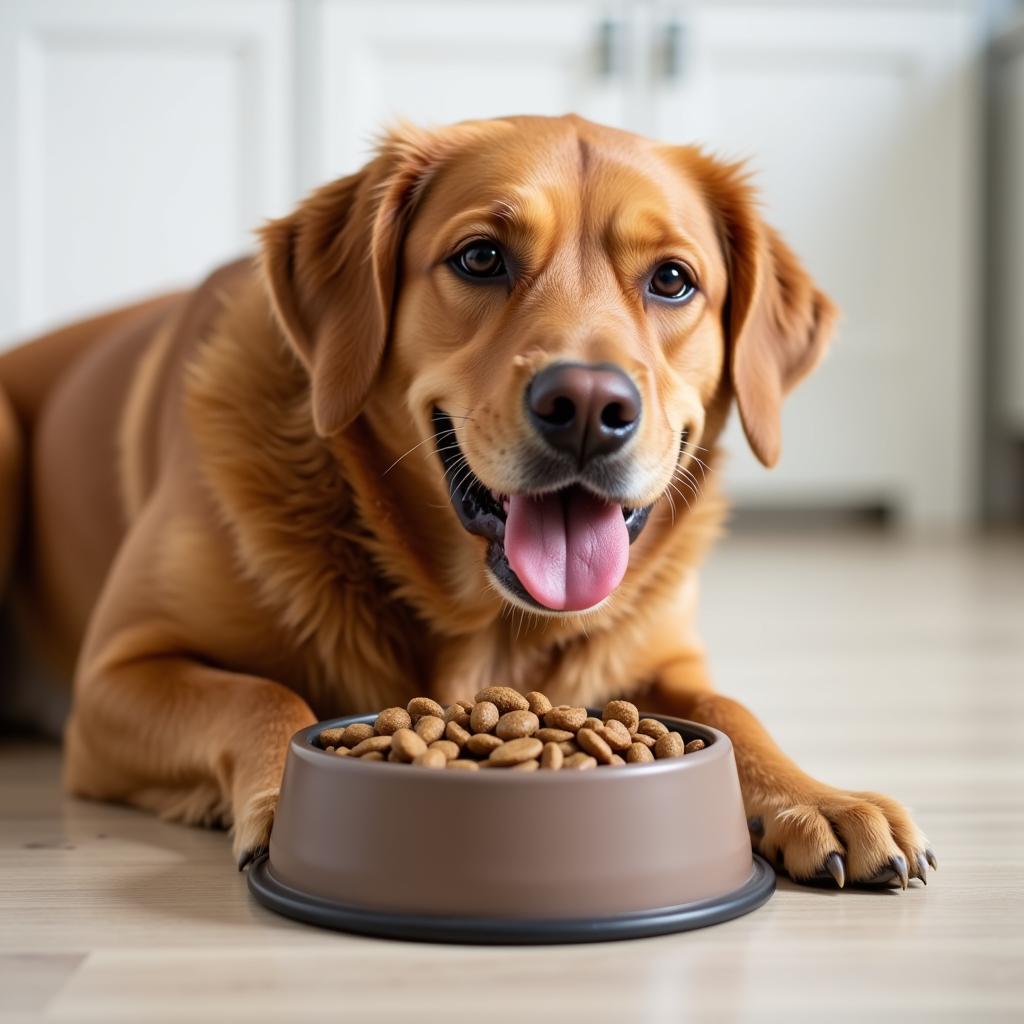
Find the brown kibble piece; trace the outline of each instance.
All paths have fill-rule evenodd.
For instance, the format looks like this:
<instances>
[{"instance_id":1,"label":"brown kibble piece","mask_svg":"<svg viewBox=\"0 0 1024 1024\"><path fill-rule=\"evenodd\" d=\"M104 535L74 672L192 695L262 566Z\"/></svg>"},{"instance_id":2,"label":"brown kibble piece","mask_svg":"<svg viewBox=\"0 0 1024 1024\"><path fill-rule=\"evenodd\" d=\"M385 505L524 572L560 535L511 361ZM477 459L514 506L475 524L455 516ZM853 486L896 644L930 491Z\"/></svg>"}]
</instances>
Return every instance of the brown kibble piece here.
<instances>
[{"instance_id":1,"label":"brown kibble piece","mask_svg":"<svg viewBox=\"0 0 1024 1024\"><path fill-rule=\"evenodd\" d=\"M455 702L469 713L471 712L474 706L474 702L466 700L459 700Z\"/></svg>"},{"instance_id":2,"label":"brown kibble piece","mask_svg":"<svg viewBox=\"0 0 1024 1024\"><path fill-rule=\"evenodd\" d=\"M549 742L544 744L540 760L540 768L548 770L560 770L564 760L564 756L558 744L553 742Z\"/></svg>"},{"instance_id":3,"label":"brown kibble piece","mask_svg":"<svg viewBox=\"0 0 1024 1024\"><path fill-rule=\"evenodd\" d=\"M412 722L410 715L404 708L392 707L381 711L374 724L374 732L379 736L389 736L399 729L404 728L411 728Z\"/></svg>"},{"instance_id":4,"label":"brown kibble piece","mask_svg":"<svg viewBox=\"0 0 1024 1024\"><path fill-rule=\"evenodd\" d=\"M428 748L424 740L411 729L403 728L395 731L392 735L392 750L395 754L397 759L406 762L411 762Z\"/></svg>"},{"instance_id":5,"label":"brown kibble piece","mask_svg":"<svg viewBox=\"0 0 1024 1024\"><path fill-rule=\"evenodd\" d=\"M428 697L416 697L408 702L406 709L414 724L420 719L426 716L432 716L444 719L444 709L439 703Z\"/></svg>"},{"instance_id":6,"label":"brown kibble piece","mask_svg":"<svg viewBox=\"0 0 1024 1024\"><path fill-rule=\"evenodd\" d=\"M492 686L484 689L476 694L476 703L489 702L494 704L502 714L518 710L529 710L529 703L525 696L510 687L498 686Z\"/></svg>"},{"instance_id":7,"label":"brown kibble piece","mask_svg":"<svg viewBox=\"0 0 1024 1024\"><path fill-rule=\"evenodd\" d=\"M480 766L478 762L468 759L457 759L447 761L447 768L459 770L469 770L474 771L479 770Z\"/></svg>"},{"instance_id":8,"label":"brown kibble piece","mask_svg":"<svg viewBox=\"0 0 1024 1024\"><path fill-rule=\"evenodd\" d=\"M504 742L489 755L489 761L492 765L501 766L509 766L536 758L542 753L543 745L540 741L533 737L521 737Z\"/></svg>"},{"instance_id":9,"label":"brown kibble piece","mask_svg":"<svg viewBox=\"0 0 1024 1024\"><path fill-rule=\"evenodd\" d=\"M684 751L685 754L690 754L705 748L705 743L703 739L699 738L694 739L685 744Z\"/></svg>"},{"instance_id":10,"label":"brown kibble piece","mask_svg":"<svg viewBox=\"0 0 1024 1024\"><path fill-rule=\"evenodd\" d=\"M417 766L436 769L446 767L448 761L443 752L431 747L416 757L412 763Z\"/></svg>"},{"instance_id":11,"label":"brown kibble piece","mask_svg":"<svg viewBox=\"0 0 1024 1024\"><path fill-rule=\"evenodd\" d=\"M669 731L665 725L656 719L644 718L639 721L637 729L638 733L650 736L656 740L667 733Z\"/></svg>"},{"instance_id":12,"label":"brown kibble piece","mask_svg":"<svg viewBox=\"0 0 1024 1024\"><path fill-rule=\"evenodd\" d=\"M640 719L639 711L635 705L630 702L622 700L610 701L604 708L603 717L604 722L620 721L631 735L637 731Z\"/></svg>"},{"instance_id":13,"label":"brown kibble piece","mask_svg":"<svg viewBox=\"0 0 1024 1024\"><path fill-rule=\"evenodd\" d=\"M465 729L469 727L470 717L469 712L459 704L453 704L445 709L444 720L446 724L453 721Z\"/></svg>"},{"instance_id":14,"label":"brown kibble piece","mask_svg":"<svg viewBox=\"0 0 1024 1024\"><path fill-rule=\"evenodd\" d=\"M611 764L612 751L607 742L592 729L582 727L577 734L576 740L581 750L593 756L599 762L603 764Z\"/></svg>"},{"instance_id":15,"label":"brown kibble piece","mask_svg":"<svg viewBox=\"0 0 1024 1024\"><path fill-rule=\"evenodd\" d=\"M597 767L598 762L595 758L582 751L579 751L566 758L563 763L563 769L576 770L588 770Z\"/></svg>"},{"instance_id":16,"label":"brown kibble piece","mask_svg":"<svg viewBox=\"0 0 1024 1024\"><path fill-rule=\"evenodd\" d=\"M582 728L588 716L585 708L567 706L563 705L555 708L545 714L544 719L545 726L553 728L575 731Z\"/></svg>"},{"instance_id":17,"label":"brown kibble piece","mask_svg":"<svg viewBox=\"0 0 1024 1024\"><path fill-rule=\"evenodd\" d=\"M502 745L503 741L495 735L486 733L478 733L472 735L467 742L466 747L472 754L482 757L487 757L493 750Z\"/></svg>"},{"instance_id":18,"label":"brown kibble piece","mask_svg":"<svg viewBox=\"0 0 1024 1024\"><path fill-rule=\"evenodd\" d=\"M594 731L599 731L603 725L602 720L593 716L588 716L584 722L583 728L588 728Z\"/></svg>"},{"instance_id":19,"label":"brown kibble piece","mask_svg":"<svg viewBox=\"0 0 1024 1024\"><path fill-rule=\"evenodd\" d=\"M414 729L415 733L423 739L425 743L429 744L443 737L446 726L443 718L432 715L426 715L418 719L415 724Z\"/></svg>"},{"instance_id":20,"label":"brown kibble piece","mask_svg":"<svg viewBox=\"0 0 1024 1024\"><path fill-rule=\"evenodd\" d=\"M684 742L681 735L677 732L667 731L665 735L661 736L657 741L655 747L655 758L660 759L673 758L683 756L684 752Z\"/></svg>"},{"instance_id":21,"label":"brown kibble piece","mask_svg":"<svg viewBox=\"0 0 1024 1024\"><path fill-rule=\"evenodd\" d=\"M650 749L654 748L656 741L654 737L641 733L639 731L632 735L632 741L634 744L639 743Z\"/></svg>"},{"instance_id":22,"label":"brown kibble piece","mask_svg":"<svg viewBox=\"0 0 1024 1024\"><path fill-rule=\"evenodd\" d=\"M349 756L352 752L346 747L342 746L337 748L333 751L336 756Z\"/></svg>"},{"instance_id":23,"label":"brown kibble piece","mask_svg":"<svg viewBox=\"0 0 1024 1024\"><path fill-rule=\"evenodd\" d=\"M504 741L532 735L539 727L539 719L534 713L528 710L507 712L500 718L495 728L495 734Z\"/></svg>"},{"instance_id":24,"label":"brown kibble piece","mask_svg":"<svg viewBox=\"0 0 1024 1024\"><path fill-rule=\"evenodd\" d=\"M360 759L366 761L385 761L385 754L379 750L373 750L363 755L362 755Z\"/></svg>"},{"instance_id":25,"label":"brown kibble piece","mask_svg":"<svg viewBox=\"0 0 1024 1024\"><path fill-rule=\"evenodd\" d=\"M613 753L611 760L609 763L612 766L620 766L626 763L624 759L621 755L617 753Z\"/></svg>"},{"instance_id":26,"label":"brown kibble piece","mask_svg":"<svg viewBox=\"0 0 1024 1024\"><path fill-rule=\"evenodd\" d=\"M545 694L537 691L530 691L525 696L529 706L529 710L541 718L552 709L551 703Z\"/></svg>"},{"instance_id":27,"label":"brown kibble piece","mask_svg":"<svg viewBox=\"0 0 1024 1024\"><path fill-rule=\"evenodd\" d=\"M371 753L380 753L383 760L384 753L390 749L392 741L391 736L372 736L364 740L351 749L351 756L358 757L362 757Z\"/></svg>"},{"instance_id":28,"label":"brown kibble piece","mask_svg":"<svg viewBox=\"0 0 1024 1024\"><path fill-rule=\"evenodd\" d=\"M368 738L374 735L374 730L372 725L365 723L356 723L345 728L343 738L344 745L350 748L354 747L359 743Z\"/></svg>"},{"instance_id":29,"label":"brown kibble piece","mask_svg":"<svg viewBox=\"0 0 1024 1024\"><path fill-rule=\"evenodd\" d=\"M563 741L558 743L559 748L562 750L564 756L568 757L574 753L579 752L580 748L573 738L572 740Z\"/></svg>"},{"instance_id":30,"label":"brown kibble piece","mask_svg":"<svg viewBox=\"0 0 1024 1024\"><path fill-rule=\"evenodd\" d=\"M443 739L434 742L429 745L429 749L442 751L447 760L453 760L458 758L460 753L460 747L457 743L447 739Z\"/></svg>"},{"instance_id":31,"label":"brown kibble piece","mask_svg":"<svg viewBox=\"0 0 1024 1024\"><path fill-rule=\"evenodd\" d=\"M535 736L545 743L551 742L558 743L573 739L575 735L573 731L562 729L544 727L537 730Z\"/></svg>"},{"instance_id":32,"label":"brown kibble piece","mask_svg":"<svg viewBox=\"0 0 1024 1024\"><path fill-rule=\"evenodd\" d=\"M622 752L630 747L632 739L626 726L620 720L611 719L596 730L614 752Z\"/></svg>"},{"instance_id":33,"label":"brown kibble piece","mask_svg":"<svg viewBox=\"0 0 1024 1024\"><path fill-rule=\"evenodd\" d=\"M511 766L509 770L514 771L535 771L539 769L539 761L535 758L517 763Z\"/></svg>"},{"instance_id":34,"label":"brown kibble piece","mask_svg":"<svg viewBox=\"0 0 1024 1024\"><path fill-rule=\"evenodd\" d=\"M627 751L625 755L625 759L627 763L652 763L655 759L654 755L649 747L639 742L634 742Z\"/></svg>"},{"instance_id":35,"label":"brown kibble piece","mask_svg":"<svg viewBox=\"0 0 1024 1024\"><path fill-rule=\"evenodd\" d=\"M501 716L496 705L489 701L481 701L474 706L470 715L469 726L473 733L489 733L493 731Z\"/></svg>"},{"instance_id":36,"label":"brown kibble piece","mask_svg":"<svg viewBox=\"0 0 1024 1024\"><path fill-rule=\"evenodd\" d=\"M344 745L345 728L331 728L321 731L318 737L318 741L320 746L325 749L329 747L336 747L340 745Z\"/></svg>"},{"instance_id":37,"label":"brown kibble piece","mask_svg":"<svg viewBox=\"0 0 1024 1024\"><path fill-rule=\"evenodd\" d=\"M470 733L461 725L455 721L449 721L445 729L445 738L455 743L460 747L465 746L470 737Z\"/></svg>"}]
</instances>

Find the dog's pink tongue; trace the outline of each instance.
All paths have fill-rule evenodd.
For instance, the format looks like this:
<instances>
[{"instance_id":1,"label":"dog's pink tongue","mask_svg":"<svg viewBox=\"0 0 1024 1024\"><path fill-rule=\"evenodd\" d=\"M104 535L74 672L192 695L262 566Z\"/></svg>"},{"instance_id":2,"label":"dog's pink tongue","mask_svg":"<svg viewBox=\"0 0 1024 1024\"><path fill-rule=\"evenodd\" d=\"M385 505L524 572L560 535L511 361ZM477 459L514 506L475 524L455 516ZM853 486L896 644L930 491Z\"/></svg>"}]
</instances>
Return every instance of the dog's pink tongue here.
<instances>
[{"instance_id":1,"label":"dog's pink tongue","mask_svg":"<svg viewBox=\"0 0 1024 1024\"><path fill-rule=\"evenodd\" d=\"M577 486L566 492L536 497L510 496L504 542L509 564L530 595L541 604L553 610L582 610L598 604L621 582L628 564L629 544L627 527L620 506L607 504Z\"/></svg>"}]
</instances>

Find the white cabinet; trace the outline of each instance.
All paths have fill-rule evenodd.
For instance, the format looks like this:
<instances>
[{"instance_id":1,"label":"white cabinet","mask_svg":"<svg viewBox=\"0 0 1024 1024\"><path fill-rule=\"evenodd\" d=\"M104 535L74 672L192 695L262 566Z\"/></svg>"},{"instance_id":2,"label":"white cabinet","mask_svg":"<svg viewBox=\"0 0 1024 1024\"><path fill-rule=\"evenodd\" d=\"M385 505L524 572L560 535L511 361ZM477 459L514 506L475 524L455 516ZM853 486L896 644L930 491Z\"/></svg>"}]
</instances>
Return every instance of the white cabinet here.
<instances>
[{"instance_id":1,"label":"white cabinet","mask_svg":"<svg viewBox=\"0 0 1024 1024\"><path fill-rule=\"evenodd\" d=\"M5 343L48 324L176 284L188 284L209 267L251 245L250 231L266 215L286 209L293 196L288 120L291 106L291 26L288 0L177 0L170 4L114 0L7 0L0 8L0 337Z\"/></svg>"},{"instance_id":2,"label":"white cabinet","mask_svg":"<svg viewBox=\"0 0 1024 1024\"><path fill-rule=\"evenodd\" d=\"M622 82L628 59L625 15L618 5L573 0L473 3L457 0L425 3L414 0L355 2L326 0L309 8L303 35L311 44L304 56L304 100L318 115L308 140L303 184L309 186L354 169L364 163L380 130L402 118L422 126L519 113L560 114L571 111L604 123L627 127L628 96Z\"/></svg>"}]
</instances>

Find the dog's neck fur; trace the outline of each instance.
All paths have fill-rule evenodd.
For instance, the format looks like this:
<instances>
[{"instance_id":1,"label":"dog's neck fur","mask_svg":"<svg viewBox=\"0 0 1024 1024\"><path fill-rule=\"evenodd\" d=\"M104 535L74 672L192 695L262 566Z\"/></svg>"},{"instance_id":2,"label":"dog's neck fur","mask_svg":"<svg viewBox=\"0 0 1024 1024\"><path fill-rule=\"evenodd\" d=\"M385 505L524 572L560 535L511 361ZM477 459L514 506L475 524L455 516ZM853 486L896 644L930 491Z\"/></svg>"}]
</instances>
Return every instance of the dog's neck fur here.
<instances>
[{"instance_id":1,"label":"dog's neck fur","mask_svg":"<svg viewBox=\"0 0 1024 1024\"><path fill-rule=\"evenodd\" d=\"M607 607L592 616L546 618L510 608L485 580L481 539L464 534L451 507L422 500L423 474L441 470L427 459L384 475L387 460L370 424L363 417L330 443L313 432L307 375L277 330L265 301L233 303L189 368L188 412L203 472L236 544L240 572L295 649L304 690L319 715L400 703L416 692L431 692L448 702L496 682L546 691L560 701L600 701L634 679L635 652L661 605L671 605L695 565L718 532L725 506L711 488L669 519L668 505L658 508L636 546L644 571L632 572Z\"/></svg>"}]
</instances>

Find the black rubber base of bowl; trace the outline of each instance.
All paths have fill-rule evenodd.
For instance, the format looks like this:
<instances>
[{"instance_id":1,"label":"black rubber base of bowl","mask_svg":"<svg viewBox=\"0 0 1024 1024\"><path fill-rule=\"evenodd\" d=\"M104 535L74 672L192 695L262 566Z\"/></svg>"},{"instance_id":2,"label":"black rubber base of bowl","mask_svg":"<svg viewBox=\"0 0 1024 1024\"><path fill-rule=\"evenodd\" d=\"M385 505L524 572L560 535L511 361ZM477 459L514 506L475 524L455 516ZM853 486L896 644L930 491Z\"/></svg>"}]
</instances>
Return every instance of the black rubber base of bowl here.
<instances>
[{"instance_id":1,"label":"black rubber base of bowl","mask_svg":"<svg viewBox=\"0 0 1024 1024\"><path fill-rule=\"evenodd\" d=\"M546 920L446 917L375 911L352 907L305 894L281 883L273 874L265 854L248 869L248 887L257 900L266 907L285 916L317 926L379 937L449 943L500 944L547 944L594 942L646 937L705 927L736 918L760 907L775 892L775 872L764 859L754 854L751 875L745 884L726 896L632 914L580 919Z\"/></svg>"}]
</instances>

